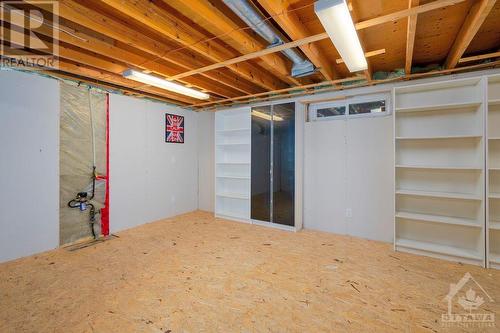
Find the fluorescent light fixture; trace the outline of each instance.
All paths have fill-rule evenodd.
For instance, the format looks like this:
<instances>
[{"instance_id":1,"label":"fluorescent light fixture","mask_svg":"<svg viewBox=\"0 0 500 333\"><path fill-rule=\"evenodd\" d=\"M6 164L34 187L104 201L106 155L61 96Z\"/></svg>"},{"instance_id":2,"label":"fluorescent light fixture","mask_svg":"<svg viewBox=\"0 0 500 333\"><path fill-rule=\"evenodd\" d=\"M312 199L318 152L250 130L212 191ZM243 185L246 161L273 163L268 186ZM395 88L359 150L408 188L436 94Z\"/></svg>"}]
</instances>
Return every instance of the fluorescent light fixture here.
<instances>
[{"instance_id":1,"label":"fluorescent light fixture","mask_svg":"<svg viewBox=\"0 0 500 333\"><path fill-rule=\"evenodd\" d=\"M315 12L337 50L347 66L350 72L355 72L365 70L368 68L367 62L346 2L345 0L320 0L315 3Z\"/></svg>"},{"instance_id":2,"label":"fluorescent light fixture","mask_svg":"<svg viewBox=\"0 0 500 333\"><path fill-rule=\"evenodd\" d=\"M157 87L180 94L203 100L209 99L210 95L207 94L194 89L189 88L179 84L163 79L159 77L137 71L130 69L123 72L123 77L149 85Z\"/></svg>"},{"instance_id":3,"label":"fluorescent light fixture","mask_svg":"<svg viewBox=\"0 0 500 333\"><path fill-rule=\"evenodd\" d=\"M274 119L272 120L277 121L283 121L284 119L282 117L275 115L271 118L272 117L268 114L258 111L252 111L252 115L253 115L260 118L268 120Z\"/></svg>"}]
</instances>

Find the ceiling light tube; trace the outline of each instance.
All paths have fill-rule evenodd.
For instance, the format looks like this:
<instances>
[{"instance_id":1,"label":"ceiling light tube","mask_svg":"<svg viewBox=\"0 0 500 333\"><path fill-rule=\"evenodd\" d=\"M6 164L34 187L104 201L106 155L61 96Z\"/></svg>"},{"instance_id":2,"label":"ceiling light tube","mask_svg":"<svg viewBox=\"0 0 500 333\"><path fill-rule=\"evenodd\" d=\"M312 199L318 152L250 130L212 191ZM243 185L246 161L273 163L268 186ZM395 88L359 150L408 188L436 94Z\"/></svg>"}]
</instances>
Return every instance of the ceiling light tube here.
<instances>
[{"instance_id":1,"label":"ceiling light tube","mask_svg":"<svg viewBox=\"0 0 500 333\"><path fill-rule=\"evenodd\" d=\"M123 72L123 77L149 85L157 87L173 92L191 97L202 100L206 100L210 98L210 95L194 89L189 88L179 84L163 79L159 77L144 73L131 69L130 69Z\"/></svg>"},{"instance_id":2,"label":"ceiling light tube","mask_svg":"<svg viewBox=\"0 0 500 333\"><path fill-rule=\"evenodd\" d=\"M314 6L315 12L328 35L347 66L350 72L355 72L365 70L369 68L351 16L347 4L345 0L318 0Z\"/></svg>"}]
</instances>

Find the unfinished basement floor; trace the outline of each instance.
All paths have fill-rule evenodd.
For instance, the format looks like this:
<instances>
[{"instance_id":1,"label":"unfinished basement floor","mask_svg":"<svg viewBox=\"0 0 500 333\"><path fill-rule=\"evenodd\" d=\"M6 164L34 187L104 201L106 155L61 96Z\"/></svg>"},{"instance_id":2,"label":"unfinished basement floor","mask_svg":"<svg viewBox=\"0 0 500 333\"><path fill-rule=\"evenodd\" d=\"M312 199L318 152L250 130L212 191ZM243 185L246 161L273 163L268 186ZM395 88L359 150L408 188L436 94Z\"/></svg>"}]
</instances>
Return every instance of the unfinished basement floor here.
<instances>
[{"instance_id":1,"label":"unfinished basement floor","mask_svg":"<svg viewBox=\"0 0 500 333\"><path fill-rule=\"evenodd\" d=\"M60 249L0 265L0 332L293 332L364 331L397 332L468 331L462 328L444 329L441 325L440 316L448 310L444 299L451 283L456 283L469 271L496 302L485 302L482 312L500 314L500 271L453 263L425 257L393 252L390 244L313 231L290 232L217 219L205 212L195 212L121 232L118 238L73 252ZM496 327L489 330L497 332L500 323L497 318Z\"/></svg>"}]
</instances>

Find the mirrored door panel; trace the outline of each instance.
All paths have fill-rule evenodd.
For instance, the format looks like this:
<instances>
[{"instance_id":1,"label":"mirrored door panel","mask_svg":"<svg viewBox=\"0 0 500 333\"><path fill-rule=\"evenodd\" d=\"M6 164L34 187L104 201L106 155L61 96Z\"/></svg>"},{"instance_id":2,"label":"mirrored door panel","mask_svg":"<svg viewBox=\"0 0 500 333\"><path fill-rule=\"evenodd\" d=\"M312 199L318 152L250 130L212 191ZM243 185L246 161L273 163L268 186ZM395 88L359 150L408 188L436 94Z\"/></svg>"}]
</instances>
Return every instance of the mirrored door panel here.
<instances>
[{"instance_id":1,"label":"mirrored door panel","mask_svg":"<svg viewBox=\"0 0 500 333\"><path fill-rule=\"evenodd\" d=\"M272 151L273 155L272 178L273 193L272 194L272 222L284 225L294 226L294 211L295 163L295 103L288 103L286 104L274 105L272 110L273 116L273 138L272 136L273 147Z\"/></svg>"},{"instance_id":2,"label":"mirrored door panel","mask_svg":"<svg viewBox=\"0 0 500 333\"><path fill-rule=\"evenodd\" d=\"M271 164L271 137L272 133L271 120L271 106L260 107L252 108L251 143L251 158L252 162L251 169L251 219L267 222L271 222L271 180L270 176Z\"/></svg>"},{"instance_id":3,"label":"mirrored door panel","mask_svg":"<svg viewBox=\"0 0 500 333\"><path fill-rule=\"evenodd\" d=\"M252 125L251 202L251 219L260 221L276 223L283 225L294 226L294 213L295 161L295 103L290 103L252 108Z\"/></svg>"}]
</instances>

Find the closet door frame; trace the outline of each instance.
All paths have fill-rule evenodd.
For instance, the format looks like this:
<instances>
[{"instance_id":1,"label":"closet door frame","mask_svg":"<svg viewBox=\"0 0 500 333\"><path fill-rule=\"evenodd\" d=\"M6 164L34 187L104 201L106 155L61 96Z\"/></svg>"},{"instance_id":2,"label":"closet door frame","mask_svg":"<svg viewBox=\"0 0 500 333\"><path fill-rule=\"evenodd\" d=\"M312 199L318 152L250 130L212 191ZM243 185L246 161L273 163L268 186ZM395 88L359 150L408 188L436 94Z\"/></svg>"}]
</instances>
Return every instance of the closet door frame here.
<instances>
[{"instance_id":1,"label":"closet door frame","mask_svg":"<svg viewBox=\"0 0 500 333\"><path fill-rule=\"evenodd\" d=\"M294 226L281 225L277 223L261 221L250 218L252 224L274 228L289 231L298 231L302 229L303 218L302 213L303 201L303 149L305 114L306 110L305 105L293 100L289 101L281 101L252 105L250 112L251 113L253 107L271 106L271 114L275 105L294 103L295 121L295 145L294 149L295 153L295 162L294 203L294 218L295 216ZM271 138L271 153L272 155L273 141L273 132ZM271 192L271 206L272 204L272 196L273 192ZM271 169L272 165L273 160L271 157ZM272 131L274 131L274 127L271 125ZM271 180L271 191L273 184ZM272 173L270 173L270 177L272 177Z\"/></svg>"}]
</instances>

